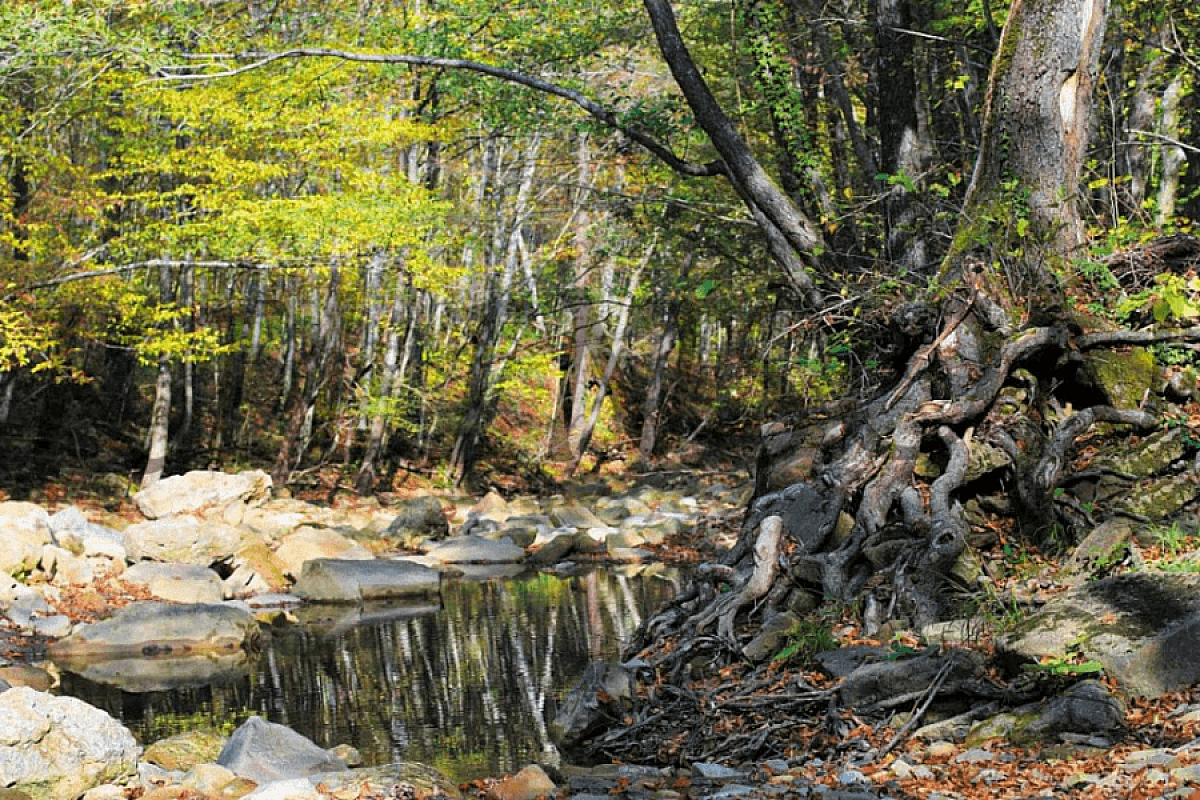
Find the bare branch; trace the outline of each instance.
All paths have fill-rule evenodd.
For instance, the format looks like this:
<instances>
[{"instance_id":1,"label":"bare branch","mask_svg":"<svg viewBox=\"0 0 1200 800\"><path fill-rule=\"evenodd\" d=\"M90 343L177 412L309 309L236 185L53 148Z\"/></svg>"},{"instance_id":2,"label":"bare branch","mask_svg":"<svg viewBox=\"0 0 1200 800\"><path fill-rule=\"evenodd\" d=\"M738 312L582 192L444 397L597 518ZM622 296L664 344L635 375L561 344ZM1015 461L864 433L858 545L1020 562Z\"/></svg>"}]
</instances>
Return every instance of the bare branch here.
<instances>
[{"instance_id":1,"label":"bare branch","mask_svg":"<svg viewBox=\"0 0 1200 800\"><path fill-rule=\"evenodd\" d=\"M1163 343L1189 343L1200 342L1200 325L1187 328L1177 329L1149 328L1135 331L1127 330L1103 331L1080 335L1074 339L1074 343L1080 351L1106 347L1133 345L1145 345Z\"/></svg>"},{"instance_id":2,"label":"bare branch","mask_svg":"<svg viewBox=\"0 0 1200 800\"><path fill-rule=\"evenodd\" d=\"M640 129L623 123L617 112L596 102L580 92L515 70L470 60L406 54L367 53L327 48L295 48L286 51L272 52L253 51L234 54L207 54L199 57L214 61L249 61L243 65L218 71L196 73L193 66L177 72L161 72L160 77L171 81L198 82L231 77L262 68L279 61L307 58L328 58L358 63L381 64L396 64L473 72L529 88L570 102L604 125L621 133L645 149L677 173L690 177L709 177L728 174L725 163L719 160L707 163L696 163L680 158L667 146Z\"/></svg>"},{"instance_id":3,"label":"bare branch","mask_svg":"<svg viewBox=\"0 0 1200 800\"><path fill-rule=\"evenodd\" d=\"M134 273L138 271L163 267L191 267L221 269L264 270L278 266L236 261L203 261L160 259L151 259L103 268L70 273L47 279L26 284L12 289L4 296L7 300L22 292L51 288L83 280Z\"/></svg>"}]
</instances>

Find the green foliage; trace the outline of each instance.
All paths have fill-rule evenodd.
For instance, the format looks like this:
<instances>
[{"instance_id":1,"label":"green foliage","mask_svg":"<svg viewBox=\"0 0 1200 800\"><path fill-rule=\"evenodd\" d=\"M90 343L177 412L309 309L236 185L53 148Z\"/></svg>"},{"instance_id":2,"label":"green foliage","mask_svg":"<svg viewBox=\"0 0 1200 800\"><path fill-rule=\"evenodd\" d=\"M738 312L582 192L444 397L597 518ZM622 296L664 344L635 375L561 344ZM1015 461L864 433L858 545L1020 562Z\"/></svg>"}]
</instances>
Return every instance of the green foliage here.
<instances>
[{"instance_id":1,"label":"green foliage","mask_svg":"<svg viewBox=\"0 0 1200 800\"><path fill-rule=\"evenodd\" d=\"M787 632L787 644L771 659L774 664L808 664L820 652L836 648L838 643L832 631L832 621L826 614L815 614L804 618L793 625Z\"/></svg>"},{"instance_id":2,"label":"green foliage","mask_svg":"<svg viewBox=\"0 0 1200 800\"><path fill-rule=\"evenodd\" d=\"M1036 663L1021 665L1028 672L1056 677L1082 677L1100 675L1104 670L1102 663L1092 660L1079 660L1072 656L1047 659Z\"/></svg>"},{"instance_id":3,"label":"green foliage","mask_svg":"<svg viewBox=\"0 0 1200 800\"><path fill-rule=\"evenodd\" d=\"M1147 317L1157 324L1185 322L1200 315L1200 278L1191 275L1185 276L1172 273L1162 273L1154 277L1154 286L1130 296L1116 305L1115 312L1119 318L1127 320Z\"/></svg>"}]
</instances>

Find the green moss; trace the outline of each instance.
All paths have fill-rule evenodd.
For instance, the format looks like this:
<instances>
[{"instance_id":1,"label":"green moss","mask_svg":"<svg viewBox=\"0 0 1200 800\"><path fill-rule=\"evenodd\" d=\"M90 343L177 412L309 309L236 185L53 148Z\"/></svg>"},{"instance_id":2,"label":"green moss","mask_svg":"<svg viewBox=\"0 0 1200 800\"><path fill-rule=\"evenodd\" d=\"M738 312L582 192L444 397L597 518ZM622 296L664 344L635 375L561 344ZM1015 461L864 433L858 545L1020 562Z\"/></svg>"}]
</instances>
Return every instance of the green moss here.
<instances>
[{"instance_id":1,"label":"green moss","mask_svg":"<svg viewBox=\"0 0 1200 800\"><path fill-rule=\"evenodd\" d=\"M1110 404L1119 409L1138 409L1147 395L1154 390L1160 380L1161 372L1152 355L1145 348L1133 348L1125 351L1093 351L1084 354L1084 364L1088 375L1096 388L1106 395Z\"/></svg>"}]
</instances>

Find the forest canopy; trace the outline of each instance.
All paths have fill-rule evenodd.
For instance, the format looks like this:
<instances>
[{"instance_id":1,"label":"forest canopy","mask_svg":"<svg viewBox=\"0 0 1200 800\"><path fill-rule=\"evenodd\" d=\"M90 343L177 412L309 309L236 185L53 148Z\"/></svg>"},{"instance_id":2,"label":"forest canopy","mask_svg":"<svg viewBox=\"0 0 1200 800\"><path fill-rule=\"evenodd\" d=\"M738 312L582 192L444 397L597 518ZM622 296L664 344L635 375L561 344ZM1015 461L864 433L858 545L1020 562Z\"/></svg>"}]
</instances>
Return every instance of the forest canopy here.
<instances>
[{"instance_id":1,"label":"forest canopy","mask_svg":"<svg viewBox=\"0 0 1200 800\"><path fill-rule=\"evenodd\" d=\"M987 122L993 67L1020 52L1008 4L763 0L709 3L425 2L32 2L0 8L0 158L7 190L0 201L0 424L16 453L7 482L32 481L65 467L130 474L140 481L199 465L269 464L277 481L318 480L371 493L415 477L434 482L545 481L620 459L647 461L690 446L703 460L741 459L765 420L826 411L845 398L870 398L903 380L932 320L975 312L938 302L958 256L984 257L991 273L967 303L977 312L991 298L1024 321L1069 307L1109 322L1185 323L1200 311L1200 287L1189 271L1113 270L1112 254L1171 237L1186 242L1197 210L1194 77L1195 9L1176 3L1123 2L1105 13L1082 95L1091 116L1069 176L1072 225L1059 225L1061 184L1044 191L1011 174L977 169L990 141L1006 166L1024 152L1052 158L1045 142L1025 150ZM1037 281L1009 279L1038 251Z\"/></svg>"}]
</instances>

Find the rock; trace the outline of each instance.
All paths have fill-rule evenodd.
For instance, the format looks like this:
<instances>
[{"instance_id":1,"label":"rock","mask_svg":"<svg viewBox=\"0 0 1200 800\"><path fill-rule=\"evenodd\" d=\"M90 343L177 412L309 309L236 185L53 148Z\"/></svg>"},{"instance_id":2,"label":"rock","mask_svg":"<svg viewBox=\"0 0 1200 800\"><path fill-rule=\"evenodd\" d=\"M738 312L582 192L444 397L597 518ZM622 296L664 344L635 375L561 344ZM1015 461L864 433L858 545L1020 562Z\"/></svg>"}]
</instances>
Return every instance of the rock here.
<instances>
[{"instance_id":1,"label":"rock","mask_svg":"<svg viewBox=\"0 0 1200 800\"><path fill-rule=\"evenodd\" d=\"M258 636L258 625L249 611L229 605L219 604L175 605L157 601L140 601L121 608L109 619L77 626L70 636L51 645L50 652L56 658L74 655L107 656L173 654L240 650Z\"/></svg>"},{"instance_id":2,"label":"rock","mask_svg":"<svg viewBox=\"0 0 1200 800\"><path fill-rule=\"evenodd\" d=\"M518 563L524 561L526 555L524 549L509 542L491 540L475 536L457 536L425 548L425 554L436 561L449 564L462 563L484 564L489 563Z\"/></svg>"},{"instance_id":3,"label":"rock","mask_svg":"<svg viewBox=\"0 0 1200 800\"><path fill-rule=\"evenodd\" d=\"M985 669L984 656L977 651L963 649L947 651L943 654L928 652L910 658L865 664L847 675L838 689L843 704L849 707L864 708L874 703L899 696L922 692L930 686L943 668L949 666L949 672L944 676L946 692L962 681L982 678Z\"/></svg>"},{"instance_id":4,"label":"rock","mask_svg":"<svg viewBox=\"0 0 1200 800\"><path fill-rule=\"evenodd\" d=\"M46 545L43 549L40 563L43 573L52 577L52 582L58 586L67 586L72 585L81 586L93 583L96 576L96 571L91 561L76 554L67 549L53 545Z\"/></svg>"},{"instance_id":5,"label":"rock","mask_svg":"<svg viewBox=\"0 0 1200 800\"><path fill-rule=\"evenodd\" d=\"M284 726L270 722L258 716L252 716L235 731L218 756L216 763L229 769L236 775L262 783L299 778L324 772L346 770L344 764L312 741Z\"/></svg>"},{"instance_id":6,"label":"rock","mask_svg":"<svg viewBox=\"0 0 1200 800\"><path fill-rule=\"evenodd\" d=\"M620 532L618 528L606 527L593 527L577 531L575 538L574 547L578 552L586 554L604 554L607 550L607 540L610 535Z\"/></svg>"},{"instance_id":7,"label":"rock","mask_svg":"<svg viewBox=\"0 0 1200 800\"><path fill-rule=\"evenodd\" d=\"M266 543L254 535L244 539L243 545L234 555L230 563L233 569L224 582L229 597L240 597L270 592L282 592L291 585L283 565Z\"/></svg>"},{"instance_id":8,"label":"rock","mask_svg":"<svg viewBox=\"0 0 1200 800\"><path fill-rule=\"evenodd\" d=\"M328 787L335 797L357 798L412 797L434 800L443 797L449 800L459 800L461 793L454 783L434 767L414 762L395 762L379 766L310 775L307 780L312 784L321 783Z\"/></svg>"},{"instance_id":9,"label":"rock","mask_svg":"<svg viewBox=\"0 0 1200 800\"><path fill-rule=\"evenodd\" d=\"M225 793L227 787L233 790L224 796L231 797L237 797L242 793L236 790L239 782L245 780L237 778L230 770L214 763L199 763L189 769L181 780L181 786L194 791L204 797L210 797L219 796Z\"/></svg>"},{"instance_id":10,"label":"rock","mask_svg":"<svg viewBox=\"0 0 1200 800\"><path fill-rule=\"evenodd\" d=\"M1125 709L1123 703L1097 681L1087 680L1071 685L1064 694L1041 703L1021 707L985 720L972 728L965 741L969 745L977 745L993 738L1003 737L1020 746L1052 741L1065 733L1079 736L1110 735L1120 730L1124 724Z\"/></svg>"},{"instance_id":11,"label":"rock","mask_svg":"<svg viewBox=\"0 0 1200 800\"><path fill-rule=\"evenodd\" d=\"M143 760L173 771L186 771L198 765L216 761L226 742L226 737L211 729L201 729L178 734L158 740L147 747L142 757Z\"/></svg>"},{"instance_id":12,"label":"rock","mask_svg":"<svg viewBox=\"0 0 1200 800\"><path fill-rule=\"evenodd\" d=\"M272 499L260 506L249 507L245 511L239 526L273 541L282 535L305 525L320 527L330 527L334 521L334 512L330 509L318 506L291 498Z\"/></svg>"},{"instance_id":13,"label":"rock","mask_svg":"<svg viewBox=\"0 0 1200 800\"><path fill-rule=\"evenodd\" d=\"M157 599L189 604L198 603L220 603L224 598L221 578L212 569L194 564L168 564L146 561L132 565L122 573L122 580L130 584L143 586Z\"/></svg>"},{"instance_id":14,"label":"rock","mask_svg":"<svg viewBox=\"0 0 1200 800\"><path fill-rule=\"evenodd\" d=\"M546 536L537 538L531 546L533 551L529 558L529 562L540 565L554 564L563 559L575 549L576 535L573 531L569 533L561 531L553 531Z\"/></svg>"},{"instance_id":15,"label":"rock","mask_svg":"<svg viewBox=\"0 0 1200 800\"><path fill-rule=\"evenodd\" d=\"M634 677L628 669L618 664L603 662L590 663L579 682L570 692L550 726L551 737L563 748L569 748L580 742L599 727L605 719L621 716L632 704L635 691Z\"/></svg>"},{"instance_id":16,"label":"rock","mask_svg":"<svg viewBox=\"0 0 1200 800\"><path fill-rule=\"evenodd\" d=\"M742 648L742 654L752 662L756 663L767 659L779 653L786 642L790 632L794 630L801 621L800 617L789 612L782 612L772 617L763 624L751 641Z\"/></svg>"},{"instance_id":17,"label":"rock","mask_svg":"<svg viewBox=\"0 0 1200 800\"><path fill-rule=\"evenodd\" d=\"M5 615L15 626L24 631L32 631L37 620L54 615L54 611L41 593L0 573L0 586L0 607L4 608Z\"/></svg>"},{"instance_id":18,"label":"rock","mask_svg":"<svg viewBox=\"0 0 1200 800\"><path fill-rule=\"evenodd\" d=\"M16 687L0 693L0 750L0 785L26 792L34 800L56 800L74 797L90 788L133 773L140 751L132 734L109 715L75 698L55 696L23 687Z\"/></svg>"},{"instance_id":19,"label":"rock","mask_svg":"<svg viewBox=\"0 0 1200 800\"><path fill-rule=\"evenodd\" d=\"M0 666L0 680L11 686L24 686L43 692L48 691L54 683L54 679L45 669L27 664L10 664L5 666Z\"/></svg>"},{"instance_id":20,"label":"rock","mask_svg":"<svg viewBox=\"0 0 1200 800\"><path fill-rule=\"evenodd\" d=\"M1200 491L1197 486L1195 472L1191 473L1153 478L1139 482L1122 496L1115 504L1120 509L1132 514L1157 520L1172 516L1195 500Z\"/></svg>"},{"instance_id":21,"label":"rock","mask_svg":"<svg viewBox=\"0 0 1200 800\"><path fill-rule=\"evenodd\" d=\"M186 515L155 519L132 524L124 530L126 550L131 561L148 560L209 566L216 562L230 559L242 545L242 534L238 529L221 521L200 519Z\"/></svg>"},{"instance_id":22,"label":"rock","mask_svg":"<svg viewBox=\"0 0 1200 800\"><path fill-rule=\"evenodd\" d=\"M580 505L572 503L558 506L550 510L548 515L555 526L573 528L584 530L591 528L605 527L605 523L588 509Z\"/></svg>"},{"instance_id":23,"label":"rock","mask_svg":"<svg viewBox=\"0 0 1200 800\"><path fill-rule=\"evenodd\" d=\"M406 561L383 559L369 560L320 558L305 561L300 577L293 588L294 594L310 601L350 603L401 597L438 595L440 588L440 573L434 569Z\"/></svg>"},{"instance_id":24,"label":"rock","mask_svg":"<svg viewBox=\"0 0 1200 800\"><path fill-rule=\"evenodd\" d=\"M322 796L311 782L304 778L270 781L263 783L248 794L244 795L243 800L321 800Z\"/></svg>"},{"instance_id":25,"label":"rock","mask_svg":"<svg viewBox=\"0 0 1200 800\"><path fill-rule=\"evenodd\" d=\"M371 552L347 537L330 529L305 526L285 537L275 552L275 557L286 573L295 576L301 576L305 562L317 559L370 560L375 558Z\"/></svg>"},{"instance_id":26,"label":"rock","mask_svg":"<svg viewBox=\"0 0 1200 800\"><path fill-rule=\"evenodd\" d=\"M556 790L556 785L541 767L535 764L526 766L513 775L506 777L490 789L488 796L494 800L536 800L540 798L553 798Z\"/></svg>"},{"instance_id":27,"label":"rock","mask_svg":"<svg viewBox=\"0 0 1200 800\"><path fill-rule=\"evenodd\" d=\"M232 475L214 471L195 471L162 479L153 485L136 493L133 500L143 515L152 520L175 514L199 511L216 506L223 506L234 501L240 501L249 505L257 505L266 500L272 486L269 474L260 470L251 470Z\"/></svg>"},{"instance_id":28,"label":"rock","mask_svg":"<svg viewBox=\"0 0 1200 800\"><path fill-rule=\"evenodd\" d=\"M127 557L124 535L120 531L89 521L79 509L73 506L69 506L50 516L49 523L53 535L58 544L76 554L86 557L102 557L123 563Z\"/></svg>"},{"instance_id":29,"label":"rock","mask_svg":"<svg viewBox=\"0 0 1200 800\"><path fill-rule=\"evenodd\" d=\"M1045 607L996 643L1002 654L1015 661L1037 661L1043 659L1066 659L1080 653L1085 659L1098 661L1127 694L1138 697L1157 696L1200 682L1200 661L1194 657L1200 650L1200 576L1169 573L1139 572L1107 578L1072 590L1050 600Z\"/></svg>"},{"instance_id":30,"label":"rock","mask_svg":"<svg viewBox=\"0 0 1200 800\"><path fill-rule=\"evenodd\" d=\"M657 513L630 515L623 520L620 526L623 531L633 531L641 537L645 543L656 546L662 544L669 538L679 535L689 523L686 515L675 513L661 513Z\"/></svg>"},{"instance_id":31,"label":"rock","mask_svg":"<svg viewBox=\"0 0 1200 800\"><path fill-rule=\"evenodd\" d=\"M438 499L432 496L426 495L398 501L395 508L396 515L383 534L389 538L399 538L410 549L415 549L416 544L427 539L439 540L449 535L449 525L444 507Z\"/></svg>"},{"instance_id":32,"label":"rock","mask_svg":"<svg viewBox=\"0 0 1200 800\"><path fill-rule=\"evenodd\" d=\"M841 510L841 498L839 494L815 483L799 483L761 497L754 504L747 515L745 527L755 528L768 516L779 515L789 535L807 551L816 552L836 527Z\"/></svg>"},{"instance_id":33,"label":"rock","mask_svg":"<svg viewBox=\"0 0 1200 800\"><path fill-rule=\"evenodd\" d=\"M1116 516L1104 521L1085 537L1073 552L1064 565L1068 578L1075 586L1083 582L1090 573L1103 571L1120 561L1126 554L1134 529L1134 522L1128 518Z\"/></svg>"},{"instance_id":34,"label":"rock","mask_svg":"<svg viewBox=\"0 0 1200 800\"><path fill-rule=\"evenodd\" d=\"M44 546L53 542L48 513L36 504L16 501L0 502L0 536L6 545L0 549L0 572L11 574L31 572L39 563Z\"/></svg>"},{"instance_id":35,"label":"rock","mask_svg":"<svg viewBox=\"0 0 1200 800\"><path fill-rule=\"evenodd\" d=\"M1084 368L1094 387L1105 395L1111 405L1119 409L1139 409L1147 396L1157 390L1162 379L1161 372L1150 352L1146 348L1136 347L1125 351L1096 349L1082 353Z\"/></svg>"}]
</instances>

